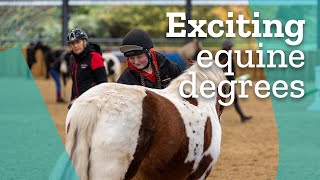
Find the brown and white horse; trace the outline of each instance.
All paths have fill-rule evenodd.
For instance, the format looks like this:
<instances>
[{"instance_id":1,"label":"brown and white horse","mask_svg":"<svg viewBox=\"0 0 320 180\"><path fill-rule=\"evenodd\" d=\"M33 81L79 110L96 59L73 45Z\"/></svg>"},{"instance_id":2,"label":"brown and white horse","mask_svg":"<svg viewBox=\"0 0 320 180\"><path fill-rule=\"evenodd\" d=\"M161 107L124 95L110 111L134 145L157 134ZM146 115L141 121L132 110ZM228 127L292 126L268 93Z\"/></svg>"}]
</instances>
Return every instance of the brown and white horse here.
<instances>
[{"instance_id":1,"label":"brown and white horse","mask_svg":"<svg viewBox=\"0 0 320 180\"><path fill-rule=\"evenodd\" d=\"M159 180L168 179L172 180L189 179L204 179L208 176L220 153L221 135L221 128L219 119L223 109L218 102L220 96L216 95L213 100L202 97L183 99L178 91L181 81L192 79L188 72L195 72L197 79L197 93L199 94L200 83L206 80L213 81L216 85L226 78L221 69L214 64L209 68L202 68L195 64L184 73L178 77L165 89L161 90L151 89L140 86L134 86L112 83L105 83L92 88L80 96L74 103L67 115L66 128L67 133L66 142L66 148L72 162L81 180L98 179L120 180L125 179L147 179ZM186 86L184 90L186 94L191 93L191 88Z\"/></svg>"}]
</instances>

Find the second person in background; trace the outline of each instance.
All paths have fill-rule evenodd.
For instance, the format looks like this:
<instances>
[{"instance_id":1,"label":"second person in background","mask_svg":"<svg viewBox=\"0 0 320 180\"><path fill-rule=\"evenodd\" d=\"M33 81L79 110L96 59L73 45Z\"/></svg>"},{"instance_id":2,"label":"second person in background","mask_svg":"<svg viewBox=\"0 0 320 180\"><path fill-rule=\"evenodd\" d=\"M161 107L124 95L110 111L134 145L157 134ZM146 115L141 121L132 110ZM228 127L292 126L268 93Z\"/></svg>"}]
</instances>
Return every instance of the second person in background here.
<instances>
[{"instance_id":1,"label":"second person in background","mask_svg":"<svg viewBox=\"0 0 320 180\"><path fill-rule=\"evenodd\" d=\"M236 91L234 91L234 97L235 97L234 101L233 105L234 104L236 110L240 116L241 120L241 122L245 122L253 118L251 117L253 116L246 116L242 110L238 101L238 98L236 94ZM232 50L233 44L230 40L225 40L222 44L222 50L223 50L227 51ZM219 59L220 63L225 64L227 60L227 54L223 53L219 56ZM232 65L231 63L232 72L236 74L235 60L232 57ZM232 76L226 76L226 77L228 81L232 81L235 80L235 76L234 75ZM224 69L225 72L227 68L226 66L226 69Z\"/></svg>"},{"instance_id":2,"label":"second person in background","mask_svg":"<svg viewBox=\"0 0 320 180\"><path fill-rule=\"evenodd\" d=\"M88 37L86 33L82 29L76 28L70 31L67 38L68 40L69 46L71 50L71 73L73 82L72 86L71 103L83 93L92 87L96 85L107 81L107 77L103 59L101 53L100 46L88 42Z\"/></svg>"},{"instance_id":3,"label":"second person in background","mask_svg":"<svg viewBox=\"0 0 320 180\"><path fill-rule=\"evenodd\" d=\"M181 70L179 69L177 65L170 61L163 55L153 50L154 45L149 35L145 31L137 29L134 29L126 34L123 39L122 44L120 50L124 55L127 59L128 66L121 75L117 82L119 83L133 85L139 85L151 88L163 89L163 88L167 87L172 80L181 74Z\"/></svg>"}]
</instances>

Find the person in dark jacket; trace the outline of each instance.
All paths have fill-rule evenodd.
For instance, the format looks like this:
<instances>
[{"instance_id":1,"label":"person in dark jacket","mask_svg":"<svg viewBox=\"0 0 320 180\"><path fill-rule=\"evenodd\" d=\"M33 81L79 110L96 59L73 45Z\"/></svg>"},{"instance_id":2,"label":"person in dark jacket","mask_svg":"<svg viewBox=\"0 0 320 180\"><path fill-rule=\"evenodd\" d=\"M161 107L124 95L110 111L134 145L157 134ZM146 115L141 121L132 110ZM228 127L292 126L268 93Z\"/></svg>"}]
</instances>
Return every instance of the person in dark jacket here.
<instances>
[{"instance_id":1,"label":"person in dark jacket","mask_svg":"<svg viewBox=\"0 0 320 180\"><path fill-rule=\"evenodd\" d=\"M76 28L71 30L68 34L67 38L71 52L71 74L73 83L72 86L71 103L83 93L92 87L101 83L107 82L107 77L103 59L101 54L101 50L99 45L89 43L87 33L80 28Z\"/></svg>"},{"instance_id":2,"label":"person in dark jacket","mask_svg":"<svg viewBox=\"0 0 320 180\"><path fill-rule=\"evenodd\" d=\"M243 112L239 104L238 99L236 93L236 91L234 91L235 95L234 104L236 110L240 116L241 120L241 122L245 122L251 119L253 117L251 116L246 116ZM229 40L225 40L222 44L222 50L226 50L227 51L231 50L233 46L233 43ZM219 62L220 60L221 64L225 64L227 60L227 55L224 53L222 53L219 57ZM232 68L231 66L232 72L236 73L235 63L233 57L231 61L232 63ZM228 81L236 80L235 79L235 77L229 75L225 77L229 80ZM225 70L229 67L227 67L223 70Z\"/></svg>"},{"instance_id":3,"label":"person in dark jacket","mask_svg":"<svg viewBox=\"0 0 320 180\"><path fill-rule=\"evenodd\" d=\"M122 44L120 50L124 55L127 59L128 66L121 75L117 82L119 83L131 85L139 85L151 88L163 89L163 88L167 87L172 80L181 74L181 71L178 66L169 60L162 54L153 50L153 43L149 35L145 31L134 29L126 34L123 39Z\"/></svg>"}]
</instances>

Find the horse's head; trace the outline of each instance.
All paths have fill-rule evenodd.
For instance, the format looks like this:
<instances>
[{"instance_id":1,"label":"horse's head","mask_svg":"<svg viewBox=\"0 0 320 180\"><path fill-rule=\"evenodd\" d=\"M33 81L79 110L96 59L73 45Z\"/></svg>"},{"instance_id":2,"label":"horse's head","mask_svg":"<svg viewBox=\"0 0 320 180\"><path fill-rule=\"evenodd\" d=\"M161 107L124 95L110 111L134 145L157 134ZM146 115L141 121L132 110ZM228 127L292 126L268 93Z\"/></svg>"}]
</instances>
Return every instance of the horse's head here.
<instances>
[{"instance_id":1,"label":"horse's head","mask_svg":"<svg viewBox=\"0 0 320 180\"><path fill-rule=\"evenodd\" d=\"M118 57L111 53L106 53L106 52L102 54L102 56L104 60L107 72L110 72L114 70L113 67L116 62L120 62L119 61Z\"/></svg>"},{"instance_id":2,"label":"horse's head","mask_svg":"<svg viewBox=\"0 0 320 180\"><path fill-rule=\"evenodd\" d=\"M113 53L109 52L106 52L102 54L103 60L104 58L104 63L108 77L108 81L112 82L116 82L120 76L121 72L121 66L119 58Z\"/></svg>"},{"instance_id":3,"label":"horse's head","mask_svg":"<svg viewBox=\"0 0 320 180\"><path fill-rule=\"evenodd\" d=\"M196 59L197 55L202 49L202 44L200 40L198 39L194 39L188 43L178 50L178 53L183 57L185 61Z\"/></svg>"}]
</instances>

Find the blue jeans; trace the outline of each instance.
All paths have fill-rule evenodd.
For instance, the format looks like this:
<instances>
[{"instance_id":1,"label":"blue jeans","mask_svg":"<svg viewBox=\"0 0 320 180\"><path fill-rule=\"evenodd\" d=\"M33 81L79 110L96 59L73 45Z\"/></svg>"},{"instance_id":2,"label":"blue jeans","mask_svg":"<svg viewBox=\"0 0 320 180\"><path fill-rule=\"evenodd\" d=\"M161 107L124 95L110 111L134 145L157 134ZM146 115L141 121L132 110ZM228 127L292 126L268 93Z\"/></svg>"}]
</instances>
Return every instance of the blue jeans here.
<instances>
[{"instance_id":1,"label":"blue jeans","mask_svg":"<svg viewBox=\"0 0 320 180\"><path fill-rule=\"evenodd\" d=\"M55 82L57 95L59 96L61 93L60 77L59 71L58 73L56 70L52 69L51 68L50 73L52 76Z\"/></svg>"}]
</instances>

